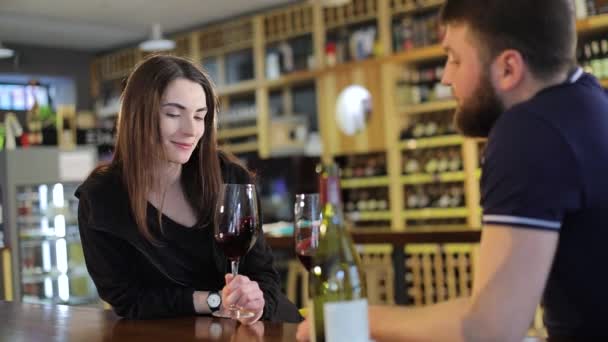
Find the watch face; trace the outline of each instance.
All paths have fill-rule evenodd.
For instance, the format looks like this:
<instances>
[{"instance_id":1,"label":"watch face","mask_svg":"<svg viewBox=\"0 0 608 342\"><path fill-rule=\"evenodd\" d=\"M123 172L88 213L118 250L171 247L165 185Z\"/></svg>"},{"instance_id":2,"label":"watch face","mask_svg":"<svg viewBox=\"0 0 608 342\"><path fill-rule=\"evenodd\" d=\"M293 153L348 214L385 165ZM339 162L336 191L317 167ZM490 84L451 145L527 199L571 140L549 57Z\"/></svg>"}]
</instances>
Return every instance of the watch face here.
<instances>
[{"instance_id":1,"label":"watch face","mask_svg":"<svg viewBox=\"0 0 608 342\"><path fill-rule=\"evenodd\" d=\"M221 302L221 297L216 293L210 293L207 299L207 302L210 308L216 308L220 306Z\"/></svg>"}]
</instances>

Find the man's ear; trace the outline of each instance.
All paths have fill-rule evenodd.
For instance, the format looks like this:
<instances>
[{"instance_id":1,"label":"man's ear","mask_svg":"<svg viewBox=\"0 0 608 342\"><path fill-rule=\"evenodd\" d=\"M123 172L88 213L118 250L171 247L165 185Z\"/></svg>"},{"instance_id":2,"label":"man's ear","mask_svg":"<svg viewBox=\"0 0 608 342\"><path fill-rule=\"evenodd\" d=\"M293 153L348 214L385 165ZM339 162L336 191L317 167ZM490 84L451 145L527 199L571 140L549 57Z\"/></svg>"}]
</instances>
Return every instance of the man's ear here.
<instances>
[{"instance_id":1,"label":"man's ear","mask_svg":"<svg viewBox=\"0 0 608 342\"><path fill-rule=\"evenodd\" d=\"M510 49L511 50L506 50L497 56L492 64L492 77L496 88L502 92L509 91L515 88L523 81L526 69L526 64L520 52Z\"/></svg>"}]
</instances>

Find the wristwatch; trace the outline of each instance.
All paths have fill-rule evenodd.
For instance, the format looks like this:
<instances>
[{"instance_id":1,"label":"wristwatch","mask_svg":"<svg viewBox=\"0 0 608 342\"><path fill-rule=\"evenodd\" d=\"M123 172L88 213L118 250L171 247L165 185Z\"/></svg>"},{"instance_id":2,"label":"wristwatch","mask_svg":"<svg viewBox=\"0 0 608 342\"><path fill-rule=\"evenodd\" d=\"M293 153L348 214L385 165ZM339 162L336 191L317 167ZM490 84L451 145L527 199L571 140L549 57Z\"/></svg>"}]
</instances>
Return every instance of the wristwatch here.
<instances>
[{"instance_id":1,"label":"wristwatch","mask_svg":"<svg viewBox=\"0 0 608 342\"><path fill-rule=\"evenodd\" d=\"M222 301L221 296L218 291L213 291L209 293L206 301L211 312L214 312L220 309Z\"/></svg>"}]
</instances>

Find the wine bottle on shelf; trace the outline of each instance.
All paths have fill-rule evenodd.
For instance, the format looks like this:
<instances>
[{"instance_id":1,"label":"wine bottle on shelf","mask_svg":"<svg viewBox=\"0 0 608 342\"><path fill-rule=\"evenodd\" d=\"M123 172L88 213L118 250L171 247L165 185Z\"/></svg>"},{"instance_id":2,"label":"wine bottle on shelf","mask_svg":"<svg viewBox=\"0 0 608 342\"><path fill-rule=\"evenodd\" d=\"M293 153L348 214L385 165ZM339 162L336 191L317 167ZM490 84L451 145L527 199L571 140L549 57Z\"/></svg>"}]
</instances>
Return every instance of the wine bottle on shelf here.
<instances>
[{"instance_id":1,"label":"wine bottle on shelf","mask_svg":"<svg viewBox=\"0 0 608 342\"><path fill-rule=\"evenodd\" d=\"M377 201L377 210L380 211L384 211L388 210L388 194L386 189L382 189L384 190L379 191L379 193Z\"/></svg>"},{"instance_id":2,"label":"wine bottle on shelf","mask_svg":"<svg viewBox=\"0 0 608 342\"><path fill-rule=\"evenodd\" d=\"M348 195L345 208L346 212L354 212L356 209L356 202L357 200L356 196L357 194L356 190L352 190L348 192Z\"/></svg>"},{"instance_id":3,"label":"wine bottle on shelf","mask_svg":"<svg viewBox=\"0 0 608 342\"><path fill-rule=\"evenodd\" d=\"M367 210L370 211L376 211L377 209L377 196L378 192L376 189L375 191L371 191L369 194L369 197L367 201Z\"/></svg>"},{"instance_id":4,"label":"wine bottle on shelf","mask_svg":"<svg viewBox=\"0 0 608 342\"><path fill-rule=\"evenodd\" d=\"M599 41L595 40L591 42L591 50L592 54L591 67L593 71L593 73L596 77L601 78L603 77L602 72L602 62L600 53L600 46Z\"/></svg>"},{"instance_id":5,"label":"wine bottle on shelf","mask_svg":"<svg viewBox=\"0 0 608 342\"><path fill-rule=\"evenodd\" d=\"M430 206L435 208L439 207L439 201L441 194L439 186L435 185L431 185L427 188L430 204L429 202Z\"/></svg>"},{"instance_id":6,"label":"wine bottle on shelf","mask_svg":"<svg viewBox=\"0 0 608 342\"><path fill-rule=\"evenodd\" d=\"M445 150L441 149L437 151L438 164L437 165L437 172L441 173L446 172L449 170L449 158L448 154Z\"/></svg>"},{"instance_id":7,"label":"wine bottle on shelf","mask_svg":"<svg viewBox=\"0 0 608 342\"><path fill-rule=\"evenodd\" d=\"M449 166L449 171L453 172L462 170L462 161L460 152L458 148L453 148L448 152Z\"/></svg>"},{"instance_id":8,"label":"wine bottle on shelf","mask_svg":"<svg viewBox=\"0 0 608 342\"><path fill-rule=\"evenodd\" d=\"M406 205L408 209L414 209L419 207L419 198L418 194L415 190L410 188L412 190L407 192Z\"/></svg>"},{"instance_id":9,"label":"wine bottle on shelf","mask_svg":"<svg viewBox=\"0 0 608 342\"><path fill-rule=\"evenodd\" d=\"M450 206L451 200L449 189L444 185L440 185L439 188L438 193L439 191L439 197L437 201L437 207L442 208L447 208Z\"/></svg>"},{"instance_id":10,"label":"wine bottle on shelf","mask_svg":"<svg viewBox=\"0 0 608 342\"><path fill-rule=\"evenodd\" d=\"M367 177L371 177L376 175L376 159L372 156L366 158L365 167L365 176Z\"/></svg>"},{"instance_id":11,"label":"wine bottle on shelf","mask_svg":"<svg viewBox=\"0 0 608 342\"><path fill-rule=\"evenodd\" d=\"M363 177L365 174L365 166L362 161L358 156L355 160L354 176L355 177L360 178L358 177Z\"/></svg>"},{"instance_id":12,"label":"wine bottle on shelf","mask_svg":"<svg viewBox=\"0 0 608 342\"><path fill-rule=\"evenodd\" d=\"M455 185L450 188L450 207L460 207L464 206L464 191L462 187L458 185Z\"/></svg>"},{"instance_id":13,"label":"wine bottle on shelf","mask_svg":"<svg viewBox=\"0 0 608 342\"><path fill-rule=\"evenodd\" d=\"M310 291L312 299L311 320L311 337L313 342L349 341L358 342L369 342L369 333L367 303L365 286L358 256L349 233L346 229L340 196L340 187L337 165L332 163L325 167L320 178L320 200L322 211L322 216L318 248L313 256L312 267L310 274Z\"/></svg>"},{"instance_id":14,"label":"wine bottle on shelf","mask_svg":"<svg viewBox=\"0 0 608 342\"><path fill-rule=\"evenodd\" d=\"M377 158L376 171L376 175L380 176L385 175L386 175L386 158L384 154L380 154Z\"/></svg>"},{"instance_id":15,"label":"wine bottle on shelf","mask_svg":"<svg viewBox=\"0 0 608 342\"><path fill-rule=\"evenodd\" d=\"M424 135L428 137L436 136L437 134L438 128L438 124L434 119L433 117L430 117L425 126L425 131Z\"/></svg>"},{"instance_id":16,"label":"wine bottle on shelf","mask_svg":"<svg viewBox=\"0 0 608 342\"><path fill-rule=\"evenodd\" d=\"M600 43L601 55L602 53L601 62L601 74L600 78L607 78L608 76L608 40L606 39L602 39Z\"/></svg>"},{"instance_id":17,"label":"wine bottle on shelf","mask_svg":"<svg viewBox=\"0 0 608 342\"><path fill-rule=\"evenodd\" d=\"M353 157L351 156L349 156L346 161L345 167L343 169L343 173L342 173L344 178L352 178L353 176Z\"/></svg>"},{"instance_id":18,"label":"wine bottle on shelf","mask_svg":"<svg viewBox=\"0 0 608 342\"><path fill-rule=\"evenodd\" d=\"M362 211L366 211L368 210L367 203L368 205L367 201L369 197L367 190L361 190L359 193L359 195L357 203L357 211L361 212Z\"/></svg>"},{"instance_id":19,"label":"wine bottle on shelf","mask_svg":"<svg viewBox=\"0 0 608 342\"><path fill-rule=\"evenodd\" d=\"M419 159L421 154L417 152L419 151L413 151L413 152L404 158L405 159L404 168L404 173L407 174L411 174L420 172L420 163Z\"/></svg>"},{"instance_id":20,"label":"wine bottle on shelf","mask_svg":"<svg viewBox=\"0 0 608 342\"><path fill-rule=\"evenodd\" d=\"M432 174L436 173L438 170L438 164L439 162L437 156L436 151L430 151L429 153L429 157L426 161L425 166L425 171Z\"/></svg>"}]
</instances>

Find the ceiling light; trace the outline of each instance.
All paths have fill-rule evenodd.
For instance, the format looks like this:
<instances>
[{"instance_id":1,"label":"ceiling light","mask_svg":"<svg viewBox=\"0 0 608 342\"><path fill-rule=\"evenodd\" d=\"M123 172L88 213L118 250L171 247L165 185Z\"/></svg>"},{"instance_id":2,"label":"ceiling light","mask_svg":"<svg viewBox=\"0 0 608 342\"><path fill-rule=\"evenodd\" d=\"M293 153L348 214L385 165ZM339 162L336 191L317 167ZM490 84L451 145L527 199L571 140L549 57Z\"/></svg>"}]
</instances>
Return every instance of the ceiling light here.
<instances>
[{"instance_id":1,"label":"ceiling light","mask_svg":"<svg viewBox=\"0 0 608 342\"><path fill-rule=\"evenodd\" d=\"M13 57L14 53L14 50L4 47L0 42L0 59Z\"/></svg>"},{"instance_id":2,"label":"ceiling light","mask_svg":"<svg viewBox=\"0 0 608 342\"><path fill-rule=\"evenodd\" d=\"M349 0L321 0L321 5L324 7L333 7L342 6L347 4L351 1Z\"/></svg>"},{"instance_id":3,"label":"ceiling light","mask_svg":"<svg viewBox=\"0 0 608 342\"><path fill-rule=\"evenodd\" d=\"M144 51L163 51L170 50L174 49L176 44L173 40L163 39L162 35L161 24L153 24L150 39L140 43L139 48Z\"/></svg>"}]
</instances>

